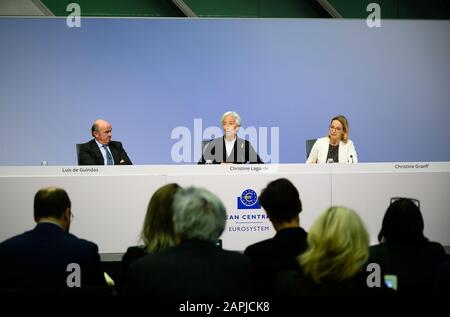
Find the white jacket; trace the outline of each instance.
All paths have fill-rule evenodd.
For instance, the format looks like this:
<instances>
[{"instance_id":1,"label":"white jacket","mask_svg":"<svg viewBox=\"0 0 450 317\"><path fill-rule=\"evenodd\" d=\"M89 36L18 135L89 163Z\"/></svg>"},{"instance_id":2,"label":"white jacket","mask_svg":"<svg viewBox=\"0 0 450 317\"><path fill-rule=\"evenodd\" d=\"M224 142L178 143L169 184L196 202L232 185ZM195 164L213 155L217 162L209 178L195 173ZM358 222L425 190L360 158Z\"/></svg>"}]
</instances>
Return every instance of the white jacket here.
<instances>
[{"instance_id":1,"label":"white jacket","mask_svg":"<svg viewBox=\"0 0 450 317\"><path fill-rule=\"evenodd\" d=\"M329 145L329 137L318 138L312 148L309 156L306 163L326 163L328 153ZM339 147L339 151L338 155L339 163L357 163L358 161L356 151L353 143L350 139L345 143L340 140Z\"/></svg>"}]
</instances>

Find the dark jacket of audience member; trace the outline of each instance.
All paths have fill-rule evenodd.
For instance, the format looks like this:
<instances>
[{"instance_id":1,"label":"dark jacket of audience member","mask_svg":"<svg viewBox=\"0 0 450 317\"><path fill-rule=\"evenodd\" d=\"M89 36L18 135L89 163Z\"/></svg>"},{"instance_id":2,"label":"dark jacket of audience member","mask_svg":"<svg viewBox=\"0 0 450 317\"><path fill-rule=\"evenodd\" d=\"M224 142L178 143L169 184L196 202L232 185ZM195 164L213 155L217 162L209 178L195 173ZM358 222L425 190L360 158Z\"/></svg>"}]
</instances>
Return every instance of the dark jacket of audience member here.
<instances>
[{"instance_id":1,"label":"dark jacket of audience member","mask_svg":"<svg viewBox=\"0 0 450 317\"><path fill-rule=\"evenodd\" d=\"M259 200L273 226L277 232L274 237L254 244L247 247L244 253L251 259L255 267L255 277L257 281L259 293L268 293L272 292L273 283L277 273L283 270L297 270L299 267L296 257L305 251L307 246L307 234L305 230L300 227L299 215L302 210L302 206L298 191L292 183L286 179L278 179L268 184L261 194Z\"/></svg>"},{"instance_id":2,"label":"dark jacket of audience member","mask_svg":"<svg viewBox=\"0 0 450 317\"><path fill-rule=\"evenodd\" d=\"M70 291L67 280L76 282L76 278L70 278L70 274L76 272L74 268L68 265L73 263L79 265L81 281L80 287L85 289L98 287L106 292L106 283L104 279L97 244L78 238L68 232L71 221L70 201L68 195L63 189L55 188L45 188L37 192L34 202L34 217L37 224L34 229L9 239L0 244L0 284L2 288L22 290L36 290L40 293L47 291L57 290L59 294Z\"/></svg>"},{"instance_id":3,"label":"dark jacket of audience member","mask_svg":"<svg viewBox=\"0 0 450 317\"><path fill-rule=\"evenodd\" d=\"M446 254L446 260L441 264L439 268L439 272L437 278L437 287L433 295L448 296L450 296L450 254Z\"/></svg>"},{"instance_id":4,"label":"dark jacket of audience member","mask_svg":"<svg viewBox=\"0 0 450 317\"><path fill-rule=\"evenodd\" d=\"M124 295L140 295L162 297L237 296L249 294L250 286L251 265L249 259L243 255L236 252L226 251L216 246L215 242L224 230L226 218L225 208L219 198L205 189L191 187L177 192L174 203L174 216L175 232L181 241L179 245L149 254L131 263L127 281L124 286Z\"/></svg>"},{"instance_id":5,"label":"dark jacket of audience member","mask_svg":"<svg viewBox=\"0 0 450 317\"><path fill-rule=\"evenodd\" d=\"M388 208L383 219L382 226L378 238L381 243L370 248L370 254L369 263L379 263L383 275L396 275L398 283L398 293L406 295L409 294L431 294L435 292L436 278L440 266L445 259L445 250L438 242L430 242L424 235L424 221L419 207L410 199L399 199L392 203Z\"/></svg>"},{"instance_id":6,"label":"dark jacket of audience member","mask_svg":"<svg viewBox=\"0 0 450 317\"><path fill-rule=\"evenodd\" d=\"M388 294L389 290L383 287L368 288L365 276L365 264L368 257L369 237L364 225L359 216L353 210L342 207L331 207L319 216L310 229L308 236L308 250L298 257L301 270L296 272L281 272L277 278L277 287L276 294L286 296L308 297L373 296Z\"/></svg>"}]
</instances>

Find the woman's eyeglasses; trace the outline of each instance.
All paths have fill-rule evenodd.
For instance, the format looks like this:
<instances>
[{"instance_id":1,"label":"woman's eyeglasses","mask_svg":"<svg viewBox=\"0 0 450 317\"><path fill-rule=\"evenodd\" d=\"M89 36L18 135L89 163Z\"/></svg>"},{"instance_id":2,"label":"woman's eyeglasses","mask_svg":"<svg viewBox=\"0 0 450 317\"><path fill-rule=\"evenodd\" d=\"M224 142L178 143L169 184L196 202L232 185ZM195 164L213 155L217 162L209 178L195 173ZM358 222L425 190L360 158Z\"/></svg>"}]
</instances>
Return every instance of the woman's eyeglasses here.
<instances>
[{"instance_id":1,"label":"woman's eyeglasses","mask_svg":"<svg viewBox=\"0 0 450 317\"><path fill-rule=\"evenodd\" d=\"M330 126L330 130L335 130L333 131L341 132L343 129L339 127Z\"/></svg>"},{"instance_id":2,"label":"woman's eyeglasses","mask_svg":"<svg viewBox=\"0 0 450 317\"><path fill-rule=\"evenodd\" d=\"M390 199L390 204L393 204L395 201L405 199L403 200L408 200L412 201L420 210L420 201L418 199L403 197L394 197Z\"/></svg>"}]
</instances>

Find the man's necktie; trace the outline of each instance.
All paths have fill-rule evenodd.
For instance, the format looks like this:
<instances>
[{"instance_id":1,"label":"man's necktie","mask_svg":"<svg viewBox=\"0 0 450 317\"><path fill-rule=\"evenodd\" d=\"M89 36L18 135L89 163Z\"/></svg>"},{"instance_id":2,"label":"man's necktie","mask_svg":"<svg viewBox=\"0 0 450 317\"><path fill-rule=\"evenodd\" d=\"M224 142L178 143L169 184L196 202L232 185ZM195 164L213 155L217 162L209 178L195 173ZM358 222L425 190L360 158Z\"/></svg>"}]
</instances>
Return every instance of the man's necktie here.
<instances>
[{"instance_id":1,"label":"man's necktie","mask_svg":"<svg viewBox=\"0 0 450 317\"><path fill-rule=\"evenodd\" d=\"M113 162L111 154L108 149L107 145L103 145L104 150L105 148L107 160L107 165L114 165Z\"/></svg>"}]
</instances>

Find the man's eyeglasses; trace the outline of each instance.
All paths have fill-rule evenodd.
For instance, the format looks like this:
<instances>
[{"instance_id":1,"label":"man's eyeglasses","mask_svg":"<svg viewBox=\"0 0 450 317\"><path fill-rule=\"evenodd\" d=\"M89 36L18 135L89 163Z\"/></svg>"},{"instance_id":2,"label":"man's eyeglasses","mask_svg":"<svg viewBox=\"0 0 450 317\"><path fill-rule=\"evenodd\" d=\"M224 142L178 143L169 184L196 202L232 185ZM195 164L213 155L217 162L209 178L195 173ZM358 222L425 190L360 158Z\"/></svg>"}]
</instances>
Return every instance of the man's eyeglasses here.
<instances>
[{"instance_id":1,"label":"man's eyeglasses","mask_svg":"<svg viewBox=\"0 0 450 317\"><path fill-rule=\"evenodd\" d=\"M403 199L412 201L420 210L420 201L418 199L403 197L394 197L390 199L390 204L393 204L395 201Z\"/></svg>"}]
</instances>

